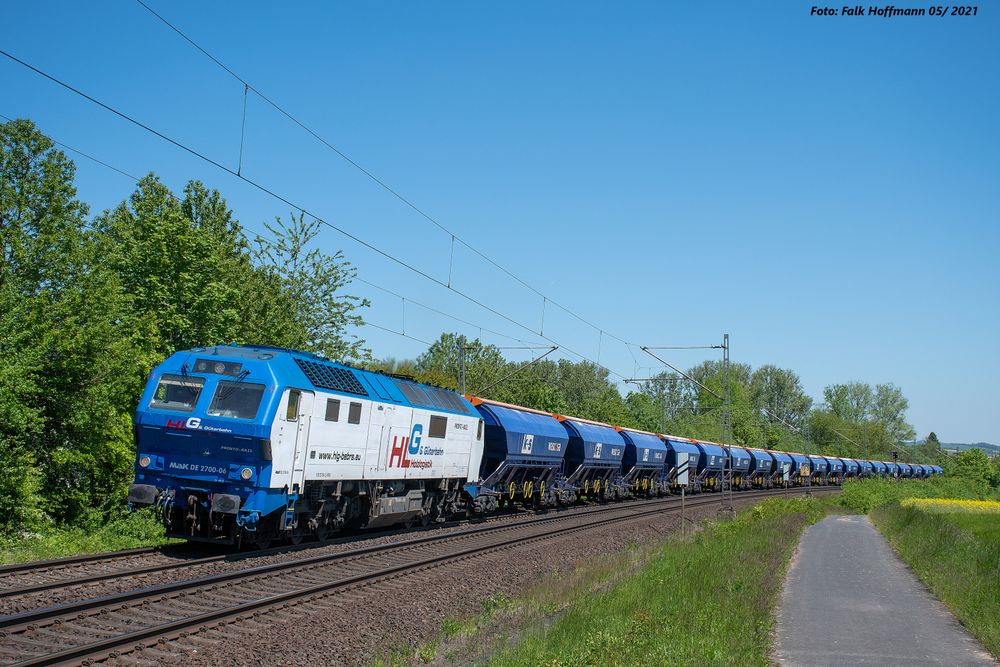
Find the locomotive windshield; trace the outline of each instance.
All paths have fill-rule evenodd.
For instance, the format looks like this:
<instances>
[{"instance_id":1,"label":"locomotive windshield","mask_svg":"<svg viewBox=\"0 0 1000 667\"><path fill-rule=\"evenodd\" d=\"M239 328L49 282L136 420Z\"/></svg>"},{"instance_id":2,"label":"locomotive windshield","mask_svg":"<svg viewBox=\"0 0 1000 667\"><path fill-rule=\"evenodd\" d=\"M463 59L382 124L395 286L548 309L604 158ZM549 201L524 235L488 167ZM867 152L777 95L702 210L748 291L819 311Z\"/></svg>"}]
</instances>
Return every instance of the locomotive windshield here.
<instances>
[{"instance_id":1,"label":"locomotive windshield","mask_svg":"<svg viewBox=\"0 0 1000 667\"><path fill-rule=\"evenodd\" d=\"M261 402L265 387L260 384L251 384L233 381L220 381L218 385L208 411L208 415L244 419L253 419Z\"/></svg>"},{"instance_id":2,"label":"locomotive windshield","mask_svg":"<svg viewBox=\"0 0 1000 667\"><path fill-rule=\"evenodd\" d=\"M155 408L191 412L194 408L204 384L204 379L198 377L164 374L160 380L151 400L150 407Z\"/></svg>"}]
</instances>

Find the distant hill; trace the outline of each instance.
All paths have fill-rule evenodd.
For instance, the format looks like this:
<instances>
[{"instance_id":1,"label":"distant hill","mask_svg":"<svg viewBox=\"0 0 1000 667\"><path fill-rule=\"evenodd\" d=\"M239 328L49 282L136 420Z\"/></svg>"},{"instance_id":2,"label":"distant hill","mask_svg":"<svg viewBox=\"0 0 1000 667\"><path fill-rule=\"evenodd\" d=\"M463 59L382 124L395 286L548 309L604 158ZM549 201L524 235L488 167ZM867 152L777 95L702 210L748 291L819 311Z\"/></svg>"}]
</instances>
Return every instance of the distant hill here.
<instances>
[{"instance_id":1,"label":"distant hill","mask_svg":"<svg viewBox=\"0 0 1000 667\"><path fill-rule=\"evenodd\" d=\"M991 443L980 442L978 443L941 443L942 448L948 450L964 450L977 448L983 450L990 456L1000 454L1000 445L991 444Z\"/></svg>"}]
</instances>

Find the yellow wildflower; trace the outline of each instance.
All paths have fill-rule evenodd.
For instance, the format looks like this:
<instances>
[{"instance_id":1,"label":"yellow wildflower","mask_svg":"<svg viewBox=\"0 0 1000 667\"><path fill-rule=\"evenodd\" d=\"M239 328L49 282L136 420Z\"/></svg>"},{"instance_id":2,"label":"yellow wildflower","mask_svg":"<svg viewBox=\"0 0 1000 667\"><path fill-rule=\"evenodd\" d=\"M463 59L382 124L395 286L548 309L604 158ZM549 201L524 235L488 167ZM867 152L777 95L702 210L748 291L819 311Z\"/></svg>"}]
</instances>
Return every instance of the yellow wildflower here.
<instances>
[{"instance_id":1,"label":"yellow wildflower","mask_svg":"<svg viewBox=\"0 0 1000 667\"><path fill-rule=\"evenodd\" d=\"M900 503L902 507L911 507L925 511L936 512L961 512L984 513L1000 513L1000 502L994 501L988 501L953 499L915 498L907 498Z\"/></svg>"}]
</instances>

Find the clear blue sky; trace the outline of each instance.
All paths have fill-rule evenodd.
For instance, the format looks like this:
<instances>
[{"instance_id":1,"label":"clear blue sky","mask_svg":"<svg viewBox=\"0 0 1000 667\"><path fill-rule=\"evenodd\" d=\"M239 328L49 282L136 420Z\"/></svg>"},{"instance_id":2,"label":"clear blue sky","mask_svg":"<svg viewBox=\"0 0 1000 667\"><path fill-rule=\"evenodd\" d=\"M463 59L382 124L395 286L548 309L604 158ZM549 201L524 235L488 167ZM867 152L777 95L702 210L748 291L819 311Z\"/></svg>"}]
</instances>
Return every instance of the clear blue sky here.
<instances>
[{"instance_id":1,"label":"clear blue sky","mask_svg":"<svg viewBox=\"0 0 1000 667\"><path fill-rule=\"evenodd\" d=\"M709 343L731 333L733 361L793 367L816 399L826 384L845 381L896 382L911 400L910 420L922 435L934 429L944 441L1000 440L998 314L1000 228L1000 6L984 2L975 18L809 18L810 2L498 3L207 3L150 1L152 6L233 69L444 224L546 293L612 334L642 345ZM5 1L0 33L2 48L235 168L239 149L243 87L131 0L102 3ZM325 217L447 281L451 239L252 96L247 111L243 172ZM5 60L0 61L0 114L33 118L51 136L133 173L157 172L174 189L195 177L221 190L249 230L289 210L285 206ZM327 230L318 241L327 250L343 249L362 277L486 327L528 340L538 338ZM536 329L542 300L459 248L452 272L454 285ZM545 334L627 375L650 373L651 359L548 307ZM98 213L129 194L130 180L79 158L79 193ZM428 340L447 330L478 332L410 305L406 309L405 332ZM393 329L402 327L401 300L360 285L355 291L373 298L367 319ZM414 341L366 327L363 332L377 356L413 357L423 346ZM689 366L702 355L675 351L668 359Z\"/></svg>"}]
</instances>

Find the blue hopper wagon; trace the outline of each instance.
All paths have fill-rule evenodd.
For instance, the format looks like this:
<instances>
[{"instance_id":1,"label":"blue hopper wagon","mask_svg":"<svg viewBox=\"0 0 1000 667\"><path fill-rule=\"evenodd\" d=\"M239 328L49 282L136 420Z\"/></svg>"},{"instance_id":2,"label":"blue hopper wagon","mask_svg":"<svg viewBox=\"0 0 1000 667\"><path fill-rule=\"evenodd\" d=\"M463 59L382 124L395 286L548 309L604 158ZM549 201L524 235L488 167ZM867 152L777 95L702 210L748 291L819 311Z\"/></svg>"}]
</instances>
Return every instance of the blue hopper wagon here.
<instances>
[{"instance_id":1,"label":"blue hopper wagon","mask_svg":"<svg viewBox=\"0 0 1000 667\"><path fill-rule=\"evenodd\" d=\"M810 455L809 457L812 468L812 483L815 485L827 485L829 470L829 463L825 457L818 455Z\"/></svg>"},{"instance_id":2,"label":"blue hopper wagon","mask_svg":"<svg viewBox=\"0 0 1000 667\"><path fill-rule=\"evenodd\" d=\"M842 483L844 472L844 463L840 458L823 456L823 458L828 462L828 469L827 482L830 484L836 484L838 485Z\"/></svg>"},{"instance_id":3,"label":"blue hopper wagon","mask_svg":"<svg viewBox=\"0 0 1000 667\"><path fill-rule=\"evenodd\" d=\"M795 453L790 453L793 462L792 471L792 484L795 486L804 486L808 484L811 479L811 475L812 467L809 458L803 454Z\"/></svg>"},{"instance_id":4,"label":"blue hopper wagon","mask_svg":"<svg viewBox=\"0 0 1000 667\"><path fill-rule=\"evenodd\" d=\"M751 459L751 464L749 474L750 485L754 488L770 488L773 484L773 478L775 466L775 459L772 454L764 450L756 449L748 449Z\"/></svg>"},{"instance_id":5,"label":"blue hopper wagon","mask_svg":"<svg viewBox=\"0 0 1000 667\"><path fill-rule=\"evenodd\" d=\"M701 454L698 465L698 475L703 489L716 491L721 489L721 482L726 465L727 455L721 446L713 443L694 441Z\"/></svg>"},{"instance_id":6,"label":"blue hopper wagon","mask_svg":"<svg viewBox=\"0 0 1000 667\"><path fill-rule=\"evenodd\" d=\"M752 462L752 458L749 452L745 449L735 446L723 448L729 451L731 457L732 485L732 489L746 489L750 488L750 470Z\"/></svg>"},{"instance_id":7,"label":"blue hopper wagon","mask_svg":"<svg viewBox=\"0 0 1000 667\"><path fill-rule=\"evenodd\" d=\"M556 479L562 468L569 438L565 430L551 414L485 400L473 397L472 402L481 415L485 426L484 452L479 484L468 487L481 511L490 511L504 504L538 499L539 503L571 502L577 499L571 492L557 487Z\"/></svg>"},{"instance_id":8,"label":"blue hopper wagon","mask_svg":"<svg viewBox=\"0 0 1000 667\"><path fill-rule=\"evenodd\" d=\"M623 483L632 490L633 495L644 495L661 494L667 491L664 474L667 456L667 447L657 434L627 429L617 429L626 444L621 470Z\"/></svg>"},{"instance_id":9,"label":"blue hopper wagon","mask_svg":"<svg viewBox=\"0 0 1000 667\"><path fill-rule=\"evenodd\" d=\"M627 490L621 482L619 474L622 467L626 444L623 438L614 427L596 422L564 416L555 415L567 433L569 440L565 458L565 483L576 490L578 494L590 499L619 498L627 494Z\"/></svg>"}]
</instances>

